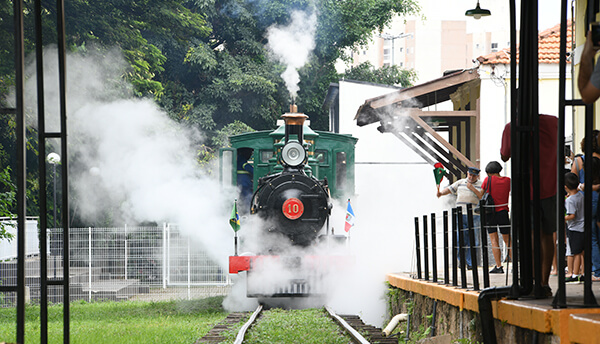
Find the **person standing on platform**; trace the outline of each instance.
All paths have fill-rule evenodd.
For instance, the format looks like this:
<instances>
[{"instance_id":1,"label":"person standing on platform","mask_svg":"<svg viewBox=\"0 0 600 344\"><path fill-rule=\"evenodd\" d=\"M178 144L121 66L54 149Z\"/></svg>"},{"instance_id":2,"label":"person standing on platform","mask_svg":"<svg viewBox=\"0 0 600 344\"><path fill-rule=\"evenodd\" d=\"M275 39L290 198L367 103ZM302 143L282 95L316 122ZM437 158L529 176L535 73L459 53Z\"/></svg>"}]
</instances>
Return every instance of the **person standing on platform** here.
<instances>
[{"instance_id":1,"label":"person standing on platform","mask_svg":"<svg viewBox=\"0 0 600 344\"><path fill-rule=\"evenodd\" d=\"M498 228L502 236L507 252L506 260L508 261L512 256L511 251L511 241L510 237L511 225L509 215L509 209L508 202L511 185L511 181L509 177L502 177L500 174L502 167L496 160L488 163L485 170L488 175L482 184L484 192L489 192L494 201L495 207L494 215L490 218L486 220L486 227L492 246L492 251L495 262L495 267L488 273L504 273L498 234Z\"/></svg>"},{"instance_id":2,"label":"person standing on platform","mask_svg":"<svg viewBox=\"0 0 600 344\"><path fill-rule=\"evenodd\" d=\"M558 117L541 114L539 116L539 165L540 175L539 186L541 229L540 238L541 250L541 278L540 282L545 292L545 297L552 297L552 291L549 285L549 278L555 250L555 241L553 238L557 228L556 193L557 195L557 173L558 167L556 158L558 141L557 139L558 125ZM500 150L502 161L507 162L511 157L511 123L507 123L505 127L502 136L501 150ZM530 190L530 199L533 200L533 179L530 178L531 185Z\"/></svg>"},{"instance_id":3,"label":"person standing on platform","mask_svg":"<svg viewBox=\"0 0 600 344\"><path fill-rule=\"evenodd\" d=\"M600 228L597 223L597 214L600 185L600 181L594 174L593 179L593 184L591 189L592 195L592 230L591 234L592 246L591 252L592 272L592 281L600 281ZM582 194L585 190L589 190L589 188L585 188L585 171L584 167L586 155L585 154L575 158L572 165L571 172L577 176L579 181L579 189ZM600 148L596 139L600 131L593 129L592 152L593 161L592 164L592 171L600 173L598 166L600 162ZM581 151L585 151L585 137L581 142Z\"/></svg>"},{"instance_id":4,"label":"person standing on platform","mask_svg":"<svg viewBox=\"0 0 600 344\"><path fill-rule=\"evenodd\" d=\"M567 261L568 269L571 274L570 276L565 276L565 282L579 282L581 267L583 264L584 240L584 195L578 191L579 180L578 176L571 172L565 175L565 189L567 193L567 197L565 200L565 209L566 211L565 220L567 227L567 232L568 244L570 253L567 257Z\"/></svg>"},{"instance_id":5,"label":"person standing on platform","mask_svg":"<svg viewBox=\"0 0 600 344\"><path fill-rule=\"evenodd\" d=\"M442 190L438 189L436 195L438 198L451 193L456 196L456 206L462 207L462 230L468 229L468 219L466 207L467 203L473 205L474 212L478 211L479 200L482 194L481 182L479 178L480 169L473 167L469 167L467 173L467 178L461 179L450 185ZM480 218L479 214L473 213L473 223L475 234L475 243L476 247L479 246L480 228ZM465 260L468 268L472 270L472 264L471 253L469 249L466 250ZM464 231L463 239L463 243L458 242L460 247L468 246L470 248L468 232Z\"/></svg>"}]
</instances>

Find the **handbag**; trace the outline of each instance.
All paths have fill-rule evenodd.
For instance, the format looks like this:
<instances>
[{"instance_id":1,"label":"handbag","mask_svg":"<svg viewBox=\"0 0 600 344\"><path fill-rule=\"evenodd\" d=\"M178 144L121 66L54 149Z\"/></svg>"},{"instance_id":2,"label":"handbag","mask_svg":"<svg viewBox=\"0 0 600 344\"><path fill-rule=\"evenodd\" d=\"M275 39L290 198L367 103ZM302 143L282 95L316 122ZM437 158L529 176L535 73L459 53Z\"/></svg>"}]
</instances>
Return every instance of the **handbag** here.
<instances>
[{"instance_id":1,"label":"handbag","mask_svg":"<svg viewBox=\"0 0 600 344\"><path fill-rule=\"evenodd\" d=\"M482 197L480 201L480 206L481 210L484 214L486 221L489 221L494 218L495 214L495 203L493 198L491 195L491 184L493 176L490 176L487 184L488 186L486 191Z\"/></svg>"}]
</instances>

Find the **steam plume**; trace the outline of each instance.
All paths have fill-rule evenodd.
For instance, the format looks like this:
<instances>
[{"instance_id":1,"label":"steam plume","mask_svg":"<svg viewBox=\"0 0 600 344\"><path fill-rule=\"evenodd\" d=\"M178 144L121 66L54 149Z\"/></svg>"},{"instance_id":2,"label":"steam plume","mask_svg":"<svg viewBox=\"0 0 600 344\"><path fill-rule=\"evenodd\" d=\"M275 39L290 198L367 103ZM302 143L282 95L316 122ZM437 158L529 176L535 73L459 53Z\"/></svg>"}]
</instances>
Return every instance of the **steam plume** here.
<instances>
[{"instance_id":1,"label":"steam plume","mask_svg":"<svg viewBox=\"0 0 600 344\"><path fill-rule=\"evenodd\" d=\"M267 47L276 60L287 66L285 71L280 75L284 80L292 98L295 98L299 89L298 84L300 80L299 76L298 69L305 65L309 58L310 54L316 45L314 39L316 28L316 22L317 18L315 13L310 14L299 11L294 11L291 15L291 20L288 26L272 26L267 29L267 34L268 42Z\"/></svg>"}]
</instances>

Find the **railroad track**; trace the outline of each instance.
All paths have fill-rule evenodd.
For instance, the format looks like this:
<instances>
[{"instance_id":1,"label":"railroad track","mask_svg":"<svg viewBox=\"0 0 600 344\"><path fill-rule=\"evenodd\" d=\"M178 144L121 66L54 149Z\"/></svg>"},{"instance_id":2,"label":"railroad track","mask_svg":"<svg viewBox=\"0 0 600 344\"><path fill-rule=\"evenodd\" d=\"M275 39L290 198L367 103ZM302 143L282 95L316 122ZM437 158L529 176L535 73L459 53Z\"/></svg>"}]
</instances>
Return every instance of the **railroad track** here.
<instances>
[{"instance_id":1,"label":"railroad track","mask_svg":"<svg viewBox=\"0 0 600 344\"><path fill-rule=\"evenodd\" d=\"M338 315L330 307L325 307L329 315L351 338L354 343L362 344L375 343L386 344L390 343L398 344L397 338L384 336L381 329L370 325L366 325L358 315ZM228 330L233 327L245 318L250 317L238 332L234 344L242 344L247 331L258 318L263 309L261 304L253 313L248 312L234 313L229 314L223 321L215 326L203 337L198 340L195 344L210 343L219 343L225 340L221 333Z\"/></svg>"}]
</instances>

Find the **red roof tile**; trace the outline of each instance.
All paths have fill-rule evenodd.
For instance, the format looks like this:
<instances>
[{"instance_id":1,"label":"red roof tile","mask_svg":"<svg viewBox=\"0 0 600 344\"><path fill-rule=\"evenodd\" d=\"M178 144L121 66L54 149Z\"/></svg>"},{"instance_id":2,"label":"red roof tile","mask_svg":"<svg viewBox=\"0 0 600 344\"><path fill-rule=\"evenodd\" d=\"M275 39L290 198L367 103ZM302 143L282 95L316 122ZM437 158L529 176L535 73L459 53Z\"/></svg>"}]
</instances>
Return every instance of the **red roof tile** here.
<instances>
[{"instance_id":1,"label":"red roof tile","mask_svg":"<svg viewBox=\"0 0 600 344\"><path fill-rule=\"evenodd\" d=\"M538 37L538 47L539 63L548 64L559 64L560 38L560 24L557 25L540 33ZM502 49L501 51L478 57L477 60L482 64L510 64L510 49ZM571 46L572 36L572 27L570 19L567 23L567 50ZM517 62L518 60L518 53L517 55ZM567 63L571 63L568 60Z\"/></svg>"}]
</instances>

